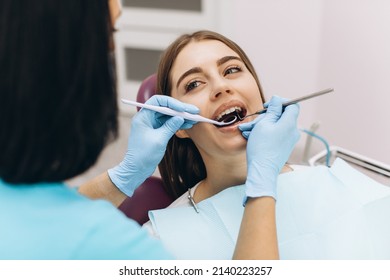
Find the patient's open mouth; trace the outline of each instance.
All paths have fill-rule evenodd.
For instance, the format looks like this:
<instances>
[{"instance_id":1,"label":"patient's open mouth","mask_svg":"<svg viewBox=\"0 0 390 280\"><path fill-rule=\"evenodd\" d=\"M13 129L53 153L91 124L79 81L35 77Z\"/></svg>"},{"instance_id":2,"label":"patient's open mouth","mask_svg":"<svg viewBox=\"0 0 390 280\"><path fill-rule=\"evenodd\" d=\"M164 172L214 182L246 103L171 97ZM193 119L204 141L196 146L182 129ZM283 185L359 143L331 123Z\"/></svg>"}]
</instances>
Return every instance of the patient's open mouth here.
<instances>
[{"instance_id":1,"label":"patient's open mouth","mask_svg":"<svg viewBox=\"0 0 390 280\"><path fill-rule=\"evenodd\" d=\"M235 124L243 118L245 117L247 111L245 110L247 109L238 106L234 106L234 107L229 108L222 112L217 116L216 120L220 122L224 122L227 123L232 121L235 120L234 122L229 125L231 125Z\"/></svg>"}]
</instances>

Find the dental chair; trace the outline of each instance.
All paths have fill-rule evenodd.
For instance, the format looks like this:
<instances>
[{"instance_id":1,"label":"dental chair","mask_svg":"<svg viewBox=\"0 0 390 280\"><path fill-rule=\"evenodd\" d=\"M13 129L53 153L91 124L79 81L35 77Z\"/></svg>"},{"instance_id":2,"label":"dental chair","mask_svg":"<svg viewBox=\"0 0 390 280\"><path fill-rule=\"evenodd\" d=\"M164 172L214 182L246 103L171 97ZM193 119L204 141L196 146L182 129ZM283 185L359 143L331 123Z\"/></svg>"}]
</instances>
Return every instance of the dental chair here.
<instances>
[{"instance_id":1,"label":"dental chair","mask_svg":"<svg viewBox=\"0 0 390 280\"><path fill-rule=\"evenodd\" d=\"M141 225L149 220L148 215L149 210L161 209L166 207L174 201L174 199L168 195L163 186L162 178L155 176L151 176L145 180L145 181L141 186L136 189L132 197L127 197L124 201L118 208L121 211L128 217L136 221ZM137 94L137 102L143 103L156 93L156 84L157 78L156 74L152 74L142 82Z\"/></svg>"}]
</instances>

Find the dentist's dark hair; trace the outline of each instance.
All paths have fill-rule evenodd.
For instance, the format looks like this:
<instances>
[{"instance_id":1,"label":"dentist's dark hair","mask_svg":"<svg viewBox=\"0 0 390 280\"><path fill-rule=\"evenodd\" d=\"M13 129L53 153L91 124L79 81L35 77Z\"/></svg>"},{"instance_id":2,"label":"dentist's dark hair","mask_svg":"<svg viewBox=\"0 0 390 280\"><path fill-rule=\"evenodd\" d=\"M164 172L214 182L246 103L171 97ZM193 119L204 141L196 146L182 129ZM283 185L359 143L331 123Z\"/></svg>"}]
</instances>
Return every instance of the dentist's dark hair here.
<instances>
[{"instance_id":1,"label":"dentist's dark hair","mask_svg":"<svg viewBox=\"0 0 390 280\"><path fill-rule=\"evenodd\" d=\"M160 173L167 191L173 198L177 198L200 181L206 178L207 174L203 160L198 150L192 140L188 138L180 138L174 135L169 142L164 156L159 166ZM202 30L191 34L185 34L177 38L165 51L162 55L160 61L157 74L157 93L171 96L172 83L171 70L176 58L185 46L192 42L197 42L205 40L216 40L223 43L239 55L249 71L253 76L258 86L262 100L264 100L263 92L256 72L251 62L243 50L233 41L218 33L206 30Z\"/></svg>"},{"instance_id":2,"label":"dentist's dark hair","mask_svg":"<svg viewBox=\"0 0 390 280\"><path fill-rule=\"evenodd\" d=\"M107 0L65 0L61 1L45 0L0 0L0 153L0 178L6 182L15 184L26 183L63 181L83 172L95 163L101 151L108 141L115 138L117 134L117 108L115 78L112 67L113 63L110 48L112 33L110 14Z\"/></svg>"}]
</instances>

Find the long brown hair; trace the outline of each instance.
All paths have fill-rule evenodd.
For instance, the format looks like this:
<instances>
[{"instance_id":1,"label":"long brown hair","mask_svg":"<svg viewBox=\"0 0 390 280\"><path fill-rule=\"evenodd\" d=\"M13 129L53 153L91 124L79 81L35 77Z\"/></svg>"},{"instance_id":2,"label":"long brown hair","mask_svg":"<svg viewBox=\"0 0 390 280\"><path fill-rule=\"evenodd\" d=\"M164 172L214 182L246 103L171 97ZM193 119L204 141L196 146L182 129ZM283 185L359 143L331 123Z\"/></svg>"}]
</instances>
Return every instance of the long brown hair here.
<instances>
[{"instance_id":1,"label":"long brown hair","mask_svg":"<svg viewBox=\"0 0 390 280\"><path fill-rule=\"evenodd\" d=\"M159 166L159 170L165 186L169 194L175 198L177 198L207 176L206 169L202 158L198 150L192 140L188 138L179 138L174 135L169 142L164 156ZM157 93L170 96L172 87L171 70L176 58L183 48L191 42L197 42L205 40L216 40L223 43L238 54L256 81L263 101L265 101L259 80L254 68L244 51L234 42L222 35L212 31L204 30L189 34L184 34L177 38L165 51L161 57L158 69L157 78Z\"/></svg>"}]
</instances>

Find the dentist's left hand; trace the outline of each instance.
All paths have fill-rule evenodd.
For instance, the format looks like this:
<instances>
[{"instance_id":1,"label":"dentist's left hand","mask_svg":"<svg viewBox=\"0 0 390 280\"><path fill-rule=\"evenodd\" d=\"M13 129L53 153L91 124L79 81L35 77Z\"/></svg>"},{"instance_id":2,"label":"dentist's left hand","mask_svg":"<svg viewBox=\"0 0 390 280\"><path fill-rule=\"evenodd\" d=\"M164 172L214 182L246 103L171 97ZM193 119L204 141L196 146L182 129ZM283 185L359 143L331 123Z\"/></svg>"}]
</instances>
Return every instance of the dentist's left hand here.
<instances>
[{"instance_id":1,"label":"dentist's left hand","mask_svg":"<svg viewBox=\"0 0 390 280\"><path fill-rule=\"evenodd\" d=\"M257 118L251 122L240 124L238 128L242 131L243 137L248 138L247 149L247 155L248 173L245 187L246 197L257 197L270 196L277 200L277 178L282 168L288 159L292 151L300 136L297 126L297 120L299 113L299 106L296 104L290 105L283 109L283 99L279 97L273 97L268 104L268 110L264 115Z\"/></svg>"},{"instance_id":2,"label":"dentist's left hand","mask_svg":"<svg viewBox=\"0 0 390 280\"><path fill-rule=\"evenodd\" d=\"M181 117L171 117L146 109L142 109L133 117L127 151L122 162L113 168L108 170L108 174L112 182L127 196L131 196L136 188L145 181L145 179L152 175L163 156L168 142L175 133L180 129L187 129L197 122L185 120ZM181 112L198 113L199 109L193 105L183 103L171 97L160 95L155 95L146 102L148 104L167 107Z\"/></svg>"}]
</instances>

